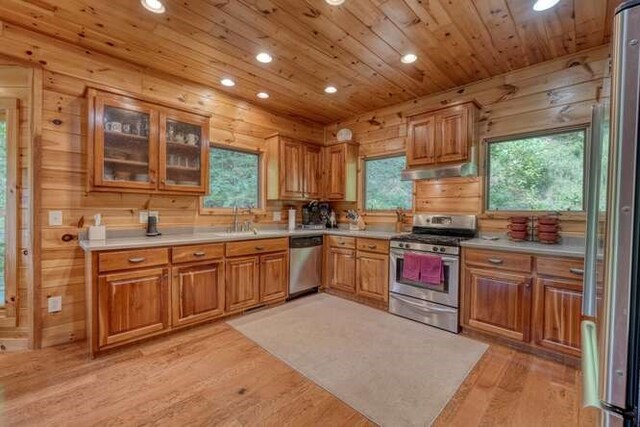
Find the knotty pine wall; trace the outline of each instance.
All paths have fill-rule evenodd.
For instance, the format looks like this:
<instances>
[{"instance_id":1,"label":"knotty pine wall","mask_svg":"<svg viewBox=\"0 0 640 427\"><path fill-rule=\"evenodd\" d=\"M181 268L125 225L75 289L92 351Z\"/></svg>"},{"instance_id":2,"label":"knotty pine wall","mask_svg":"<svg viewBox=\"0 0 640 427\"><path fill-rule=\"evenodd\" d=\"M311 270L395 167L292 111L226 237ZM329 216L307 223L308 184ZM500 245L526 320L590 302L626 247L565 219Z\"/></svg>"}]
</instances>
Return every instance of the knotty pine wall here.
<instances>
[{"instance_id":1,"label":"knotty pine wall","mask_svg":"<svg viewBox=\"0 0 640 427\"><path fill-rule=\"evenodd\" d=\"M505 213L492 215L484 212L483 194L484 190L483 164L486 139L575 125L589 123L591 118L591 107L594 103L602 101L609 95L608 60L609 46L603 47L564 57L434 95L420 98L390 107L373 111L327 126L327 143L334 143L337 130L344 127L352 129L355 139L360 145L360 156L364 158L404 152L407 133L407 118L412 115L446 106L453 103L476 100L483 106L479 119L478 132L480 144L481 173L479 178L456 178L417 181L414 185L414 197L413 208L415 212L478 214L481 231L494 232L504 232L507 224L506 219L509 215ZM584 214L563 214L562 228L565 234L584 234ZM395 222L395 215L369 214L364 213L367 224ZM356 203L343 203L341 209L356 208Z\"/></svg>"},{"instance_id":2,"label":"knotty pine wall","mask_svg":"<svg viewBox=\"0 0 640 427\"><path fill-rule=\"evenodd\" d=\"M35 326L36 335L40 334L43 347L85 338L84 255L76 241L65 243L60 239L65 233L77 235L82 217L89 224L95 213L102 213L105 224L111 229L145 228L138 221L138 211L144 209L159 210L161 227L187 226L230 225L233 218L229 215L199 215L198 210L199 198L191 196L153 196L117 193L86 193L86 102L84 95L87 85L94 83L151 97L161 101L197 109L212 114L211 140L217 143L256 149L264 148L264 137L279 132L300 139L320 144L324 142L324 126L296 118L279 116L255 105L226 96L212 89L178 78L166 76L10 25L2 25L0 32L0 54L31 62L43 69L42 144L42 164L40 175L42 264L41 268L39 320L41 326ZM288 203L268 202L265 213L253 218L257 223L270 223L274 211L286 211ZM55 295L63 295L63 310L50 315L46 308L46 298ZM49 210L61 210L63 214L63 227L48 227Z\"/></svg>"},{"instance_id":3,"label":"knotty pine wall","mask_svg":"<svg viewBox=\"0 0 640 427\"><path fill-rule=\"evenodd\" d=\"M29 166L32 154L30 141L32 134L30 116L33 99L32 86L34 75L33 69L22 66L13 61L0 57L0 97L13 98L18 99L20 124L19 135L17 184L18 193L17 238L16 246L17 250L17 302L7 304L7 311L17 311L17 327L6 328L0 327L0 343L9 349L16 348L26 348L30 324L30 297L31 279L29 271L29 267L31 260L30 229L30 219L29 215L31 180Z\"/></svg>"}]
</instances>

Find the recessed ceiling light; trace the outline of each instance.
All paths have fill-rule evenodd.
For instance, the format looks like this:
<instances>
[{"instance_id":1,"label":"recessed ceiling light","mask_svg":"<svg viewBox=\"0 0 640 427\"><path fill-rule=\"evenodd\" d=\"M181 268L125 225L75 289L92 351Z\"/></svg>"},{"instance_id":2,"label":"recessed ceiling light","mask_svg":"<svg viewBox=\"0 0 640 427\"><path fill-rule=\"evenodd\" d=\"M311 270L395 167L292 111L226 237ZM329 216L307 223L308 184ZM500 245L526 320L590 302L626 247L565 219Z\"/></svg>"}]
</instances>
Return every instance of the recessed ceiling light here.
<instances>
[{"instance_id":1,"label":"recessed ceiling light","mask_svg":"<svg viewBox=\"0 0 640 427\"><path fill-rule=\"evenodd\" d=\"M543 11L551 8L557 4L560 0L538 0L534 3L533 7L533 11Z\"/></svg>"},{"instance_id":2,"label":"recessed ceiling light","mask_svg":"<svg viewBox=\"0 0 640 427\"><path fill-rule=\"evenodd\" d=\"M412 53L408 53L403 56L402 55L401 62L406 64L410 64L416 61L418 56Z\"/></svg>"},{"instance_id":3,"label":"recessed ceiling light","mask_svg":"<svg viewBox=\"0 0 640 427\"><path fill-rule=\"evenodd\" d=\"M345 0L325 0L329 5L336 6L343 4Z\"/></svg>"},{"instance_id":4,"label":"recessed ceiling light","mask_svg":"<svg viewBox=\"0 0 640 427\"><path fill-rule=\"evenodd\" d=\"M268 93L264 92L258 92L256 96L261 99L268 99L270 95Z\"/></svg>"},{"instance_id":5,"label":"recessed ceiling light","mask_svg":"<svg viewBox=\"0 0 640 427\"><path fill-rule=\"evenodd\" d=\"M337 88L333 86L327 86L324 90L325 92L329 94L333 94L337 92Z\"/></svg>"},{"instance_id":6,"label":"recessed ceiling light","mask_svg":"<svg viewBox=\"0 0 640 427\"><path fill-rule=\"evenodd\" d=\"M225 78L220 81L220 82L223 86L230 87L231 87L235 86L235 82L231 79L227 78Z\"/></svg>"},{"instance_id":7,"label":"recessed ceiling light","mask_svg":"<svg viewBox=\"0 0 640 427\"><path fill-rule=\"evenodd\" d=\"M270 63L272 60L272 56L269 54L265 52L261 52L256 56L256 60L262 63Z\"/></svg>"},{"instance_id":8,"label":"recessed ceiling light","mask_svg":"<svg viewBox=\"0 0 640 427\"><path fill-rule=\"evenodd\" d=\"M164 13L166 9L162 2L159 0L141 0L141 3L144 8L151 12L159 14Z\"/></svg>"}]
</instances>

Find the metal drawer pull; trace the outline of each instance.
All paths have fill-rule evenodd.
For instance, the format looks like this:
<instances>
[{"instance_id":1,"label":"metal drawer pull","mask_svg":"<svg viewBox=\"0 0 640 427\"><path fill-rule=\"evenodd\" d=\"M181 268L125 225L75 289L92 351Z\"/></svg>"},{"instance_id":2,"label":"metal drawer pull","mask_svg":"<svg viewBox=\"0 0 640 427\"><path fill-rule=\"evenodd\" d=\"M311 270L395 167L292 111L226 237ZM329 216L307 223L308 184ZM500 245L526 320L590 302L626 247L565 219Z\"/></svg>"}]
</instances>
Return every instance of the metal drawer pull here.
<instances>
[{"instance_id":1,"label":"metal drawer pull","mask_svg":"<svg viewBox=\"0 0 640 427\"><path fill-rule=\"evenodd\" d=\"M367 246L369 247L367 248L372 249L374 249L378 246L374 244L371 244Z\"/></svg>"},{"instance_id":2,"label":"metal drawer pull","mask_svg":"<svg viewBox=\"0 0 640 427\"><path fill-rule=\"evenodd\" d=\"M569 270L572 274L579 275L584 275L584 271L583 269L575 268L570 268Z\"/></svg>"},{"instance_id":3,"label":"metal drawer pull","mask_svg":"<svg viewBox=\"0 0 640 427\"><path fill-rule=\"evenodd\" d=\"M199 252L195 252L194 251L193 256L198 257L202 257L206 255L206 253L202 251L197 251Z\"/></svg>"},{"instance_id":4,"label":"metal drawer pull","mask_svg":"<svg viewBox=\"0 0 640 427\"><path fill-rule=\"evenodd\" d=\"M492 264L498 265L503 264L504 260L500 258L488 258L488 262Z\"/></svg>"},{"instance_id":5,"label":"metal drawer pull","mask_svg":"<svg viewBox=\"0 0 640 427\"><path fill-rule=\"evenodd\" d=\"M263 246L256 246L255 249L261 251L259 250L263 250L266 248Z\"/></svg>"},{"instance_id":6,"label":"metal drawer pull","mask_svg":"<svg viewBox=\"0 0 640 427\"><path fill-rule=\"evenodd\" d=\"M344 241L340 241L339 243L340 245L344 245L347 243Z\"/></svg>"},{"instance_id":7,"label":"metal drawer pull","mask_svg":"<svg viewBox=\"0 0 640 427\"><path fill-rule=\"evenodd\" d=\"M137 264L141 263L145 261L145 258L143 257L140 257L136 258L130 258L128 259L129 263L136 264Z\"/></svg>"}]
</instances>

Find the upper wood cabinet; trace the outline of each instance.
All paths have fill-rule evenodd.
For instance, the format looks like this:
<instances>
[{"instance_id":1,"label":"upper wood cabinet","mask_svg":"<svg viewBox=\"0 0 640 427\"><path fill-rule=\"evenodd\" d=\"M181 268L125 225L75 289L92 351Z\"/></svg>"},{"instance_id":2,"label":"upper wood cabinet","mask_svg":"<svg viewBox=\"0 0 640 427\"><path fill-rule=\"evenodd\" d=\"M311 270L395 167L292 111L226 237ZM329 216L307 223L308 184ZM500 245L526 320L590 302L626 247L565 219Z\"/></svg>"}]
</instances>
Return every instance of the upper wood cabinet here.
<instances>
[{"instance_id":1,"label":"upper wood cabinet","mask_svg":"<svg viewBox=\"0 0 640 427\"><path fill-rule=\"evenodd\" d=\"M208 185L209 117L177 109L136 98L91 88L88 92L89 112L89 142L88 147L89 189L95 191L106 191L185 194L206 194Z\"/></svg>"},{"instance_id":2,"label":"upper wood cabinet","mask_svg":"<svg viewBox=\"0 0 640 427\"><path fill-rule=\"evenodd\" d=\"M267 143L267 199L272 200L301 200L316 199L321 197L320 184L321 186L322 168L321 147L277 134L266 139Z\"/></svg>"},{"instance_id":3,"label":"upper wood cabinet","mask_svg":"<svg viewBox=\"0 0 640 427\"><path fill-rule=\"evenodd\" d=\"M342 143L325 147L325 163L326 167L325 184L325 199L332 201L356 201L357 185L357 172L358 150L357 145L350 143Z\"/></svg>"},{"instance_id":4,"label":"upper wood cabinet","mask_svg":"<svg viewBox=\"0 0 640 427\"><path fill-rule=\"evenodd\" d=\"M413 167L431 165L441 163L458 163L466 161L469 157L469 151L475 137L477 109L476 103L470 102L439 110L423 113L409 118L407 145L407 167Z\"/></svg>"}]
</instances>

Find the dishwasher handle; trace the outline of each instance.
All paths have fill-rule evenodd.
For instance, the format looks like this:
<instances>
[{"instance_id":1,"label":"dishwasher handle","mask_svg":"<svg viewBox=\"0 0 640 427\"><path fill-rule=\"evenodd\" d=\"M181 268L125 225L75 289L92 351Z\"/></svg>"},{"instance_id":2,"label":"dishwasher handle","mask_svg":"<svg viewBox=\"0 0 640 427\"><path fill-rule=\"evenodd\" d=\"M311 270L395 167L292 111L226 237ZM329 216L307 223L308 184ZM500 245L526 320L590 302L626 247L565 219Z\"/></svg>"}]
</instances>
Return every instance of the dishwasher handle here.
<instances>
[{"instance_id":1,"label":"dishwasher handle","mask_svg":"<svg viewBox=\"0 0 640 427\"><path fill-rule=\"evenodd\" d=\"M298 248L306 248L320 246L323 244L323 236L307 236L305 237L291 237L289 247L293 249Z\"/></svg>"}]
</instances>

